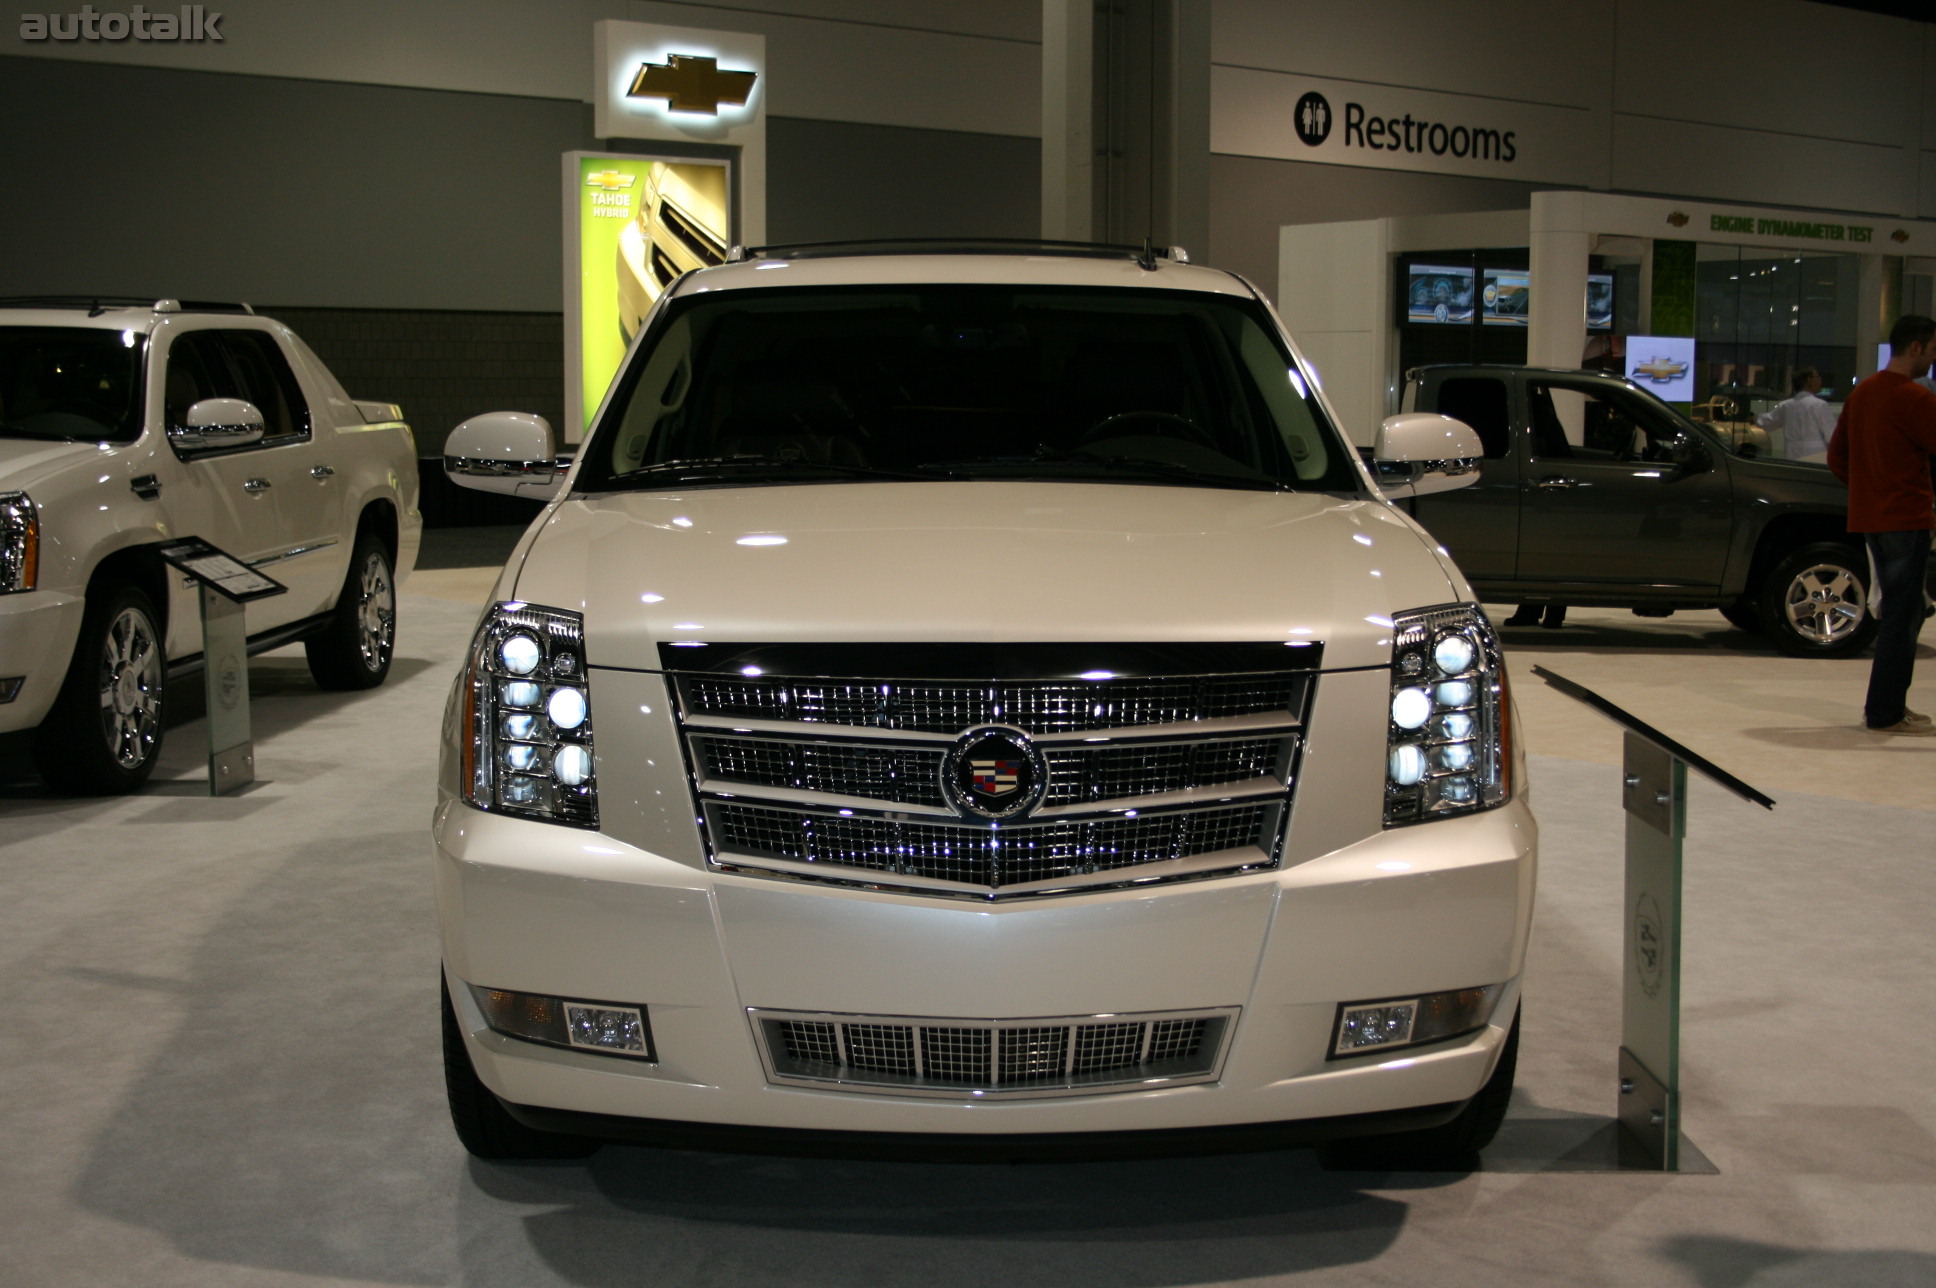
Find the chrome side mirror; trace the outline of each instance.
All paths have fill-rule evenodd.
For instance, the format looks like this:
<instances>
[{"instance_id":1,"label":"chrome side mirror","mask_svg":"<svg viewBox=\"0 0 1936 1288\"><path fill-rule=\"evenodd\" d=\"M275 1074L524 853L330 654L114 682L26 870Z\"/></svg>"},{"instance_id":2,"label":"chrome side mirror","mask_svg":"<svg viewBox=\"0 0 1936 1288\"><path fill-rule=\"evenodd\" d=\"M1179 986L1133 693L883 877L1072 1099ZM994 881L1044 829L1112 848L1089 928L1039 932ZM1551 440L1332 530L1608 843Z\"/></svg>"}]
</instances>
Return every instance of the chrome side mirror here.
<instances>
[{"instance_id":1,"label":"chrome side mirror","mask_svg":"<svg viewBox=\"0 0 1936 1288\"><path fill-rule=\"evenodd\" d=\"M551 425L543 417L523 412L490 412L467 419L452 430L444 446L444 470L452 482L472 489L547 501L559 491L571 460L557 458Z\"/></svg>"},{"instance_id":2,"label":"chrome side mirror","mask_svg":"<svg viewBox=\"0 0 1936 1288\"><path fill-rule=\"evenodd\" d=\"M260 409L246 400L231 398L211 398L198 401L188 408L183 424L168 426L167 437L176 449L186 455L254 444L264 436L265 422Z\"/></svg>"},{"instance_id":3,"label":"chrome side mirror","mask_svg":"<svg viewBox=\"0 0 1936 1288\"><path fill-rule=\"evenodd\" d=\"M1406 413L1387 418L1381 424L1373 451L1373 463L1380 489L1391 498L1412 497L1463 488L1478 480L1484 451L1477 433L1460 420L1433 413Z\"/></svg>"}]
</instances>

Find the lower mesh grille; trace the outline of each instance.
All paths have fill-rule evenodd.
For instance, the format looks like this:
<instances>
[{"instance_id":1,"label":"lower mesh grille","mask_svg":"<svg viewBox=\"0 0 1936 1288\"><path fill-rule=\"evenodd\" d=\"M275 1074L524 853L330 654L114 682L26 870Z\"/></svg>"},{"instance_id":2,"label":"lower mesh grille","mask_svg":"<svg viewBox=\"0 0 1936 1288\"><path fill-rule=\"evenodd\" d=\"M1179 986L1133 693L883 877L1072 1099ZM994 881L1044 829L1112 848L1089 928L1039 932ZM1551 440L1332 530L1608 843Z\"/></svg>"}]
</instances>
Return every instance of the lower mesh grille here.
<instances>
[{"instance_id":1,"label":"lower mesh grille","mask_svg":"<svg viewBox=\"0 0 1936 1288\"><path fill-rule=\"evenodd\" d=\"M807 1016L758 1010L752 1013L774 1080L895 1090L909 1095L1008 1092L1069 1093L1207 1079L1215 1076L1234 1013L1230 1010L1141 1017L1083 1017L1005 1022L823 1015Z\"/></svg>"},{"instance_id":2,"label":"lower mesh grille","mask_svg":"<svg viewBox=\"0 0 1936 1288\"><path fill-rule=\"evenodd\" d=\"M863 869L996 888L1247 848L1257 848L1257 863L1269 859L1265 846L1275 831L1277 802L1164 813L1022 825L996 830L976 826L924 823L720 802L707 804L707 815L716 847L723 853Z\"/></svg>"}]
</instances>

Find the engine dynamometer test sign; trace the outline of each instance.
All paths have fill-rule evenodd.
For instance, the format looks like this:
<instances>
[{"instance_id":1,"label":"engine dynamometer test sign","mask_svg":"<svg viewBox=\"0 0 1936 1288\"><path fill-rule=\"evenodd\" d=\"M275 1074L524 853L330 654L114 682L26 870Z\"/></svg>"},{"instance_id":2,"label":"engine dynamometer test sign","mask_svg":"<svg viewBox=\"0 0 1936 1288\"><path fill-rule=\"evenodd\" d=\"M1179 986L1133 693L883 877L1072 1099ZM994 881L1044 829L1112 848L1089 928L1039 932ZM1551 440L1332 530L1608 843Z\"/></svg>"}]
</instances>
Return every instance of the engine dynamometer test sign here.
<instances>
[{"instance_id":1,"label":"engine dynamometer test sign","mask_svg":"<svg viewBox=\"0 0 1936 1288\"><path fill-rule=\"evenodd\" d=\"M575 344L569 346L567 439L581 439L644 317L668 285L683 272L723 262L729 246L727 163L662 159L620 154L570 153L565 158L567 229L568 315Z\"/></svg>"}]
</instances>

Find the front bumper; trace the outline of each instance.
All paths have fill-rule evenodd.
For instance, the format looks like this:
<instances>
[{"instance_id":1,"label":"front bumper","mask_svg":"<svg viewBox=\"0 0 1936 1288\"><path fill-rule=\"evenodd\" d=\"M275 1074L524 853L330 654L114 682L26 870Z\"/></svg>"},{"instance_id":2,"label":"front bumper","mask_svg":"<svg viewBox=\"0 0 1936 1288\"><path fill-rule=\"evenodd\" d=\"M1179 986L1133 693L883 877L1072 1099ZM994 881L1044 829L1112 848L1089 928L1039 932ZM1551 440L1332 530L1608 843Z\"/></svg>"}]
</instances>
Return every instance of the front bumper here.
<instances>
[{"instance_id":1,"label":"front bumper","mask_svg":"<svg viewBox=\"0 0 1936 1288\"><path fill-rule=\"evenodd\" d=\"M53 704L68 670L86 604L80 594L39 590L0 596L0 679L24 677L24 683L13 701L0 703L0 734L38 727Z\"/></svg>"},{"instance_id":2,"label":"front bumper","mask_svg":"<svg viewBox=\"0 0 1936 1288\"><path fill-rule=\"evenodd\" d=\"M1533 894L1536 831L1523 798L1489 813L1385 832L1275 872L991 904L710 872L608 835L487 815L445 798L435 820L437 888L448 984L473 1064L489 1089L532 1119L567 1129L651 1138L666 1123L815 1131L1021 1137L1195 1129L1333 1119L1416 1111L1416 1126L1439 1120L1477 1092L1492 1070L1514 1014ZM1000 1019L1239 1007L1236 1029L1218 1081L1146 1090L1015 1100L896 1096L769 1084L747 1009ZM464 984L647 1006L658 1063L536 1045L489 1031ZM1327 1061L1338 1003L1485 985L1506 985L1489 1027L1443 1044Z\"/></svg>"}]
</instances>

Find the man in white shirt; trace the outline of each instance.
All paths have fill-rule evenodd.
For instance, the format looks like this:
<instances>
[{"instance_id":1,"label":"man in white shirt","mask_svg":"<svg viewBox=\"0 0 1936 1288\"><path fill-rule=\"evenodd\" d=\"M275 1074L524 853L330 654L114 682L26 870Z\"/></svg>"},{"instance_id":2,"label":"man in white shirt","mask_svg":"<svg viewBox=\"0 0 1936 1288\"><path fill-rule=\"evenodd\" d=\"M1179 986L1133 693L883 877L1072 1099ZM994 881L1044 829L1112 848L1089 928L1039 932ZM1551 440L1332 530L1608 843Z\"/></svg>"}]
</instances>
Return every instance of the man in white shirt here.
<instances>
[{"instance_id":1,"label":"man in white shirt","mask_svg":"<svg viewBox=\"0 0 1936 1288\"><path fill-rule=\"evenodd\" d=\"M1775 441L1773 454L1796 460L1823 460L1838 417L1838 410L1818 396L1823 383L1819 372L1810 366L1795 370L1791 383L1792 397L1756 418L1756 424L1773 435L1780 433L1784 439Z\"/></svg>"}]
</instances>

